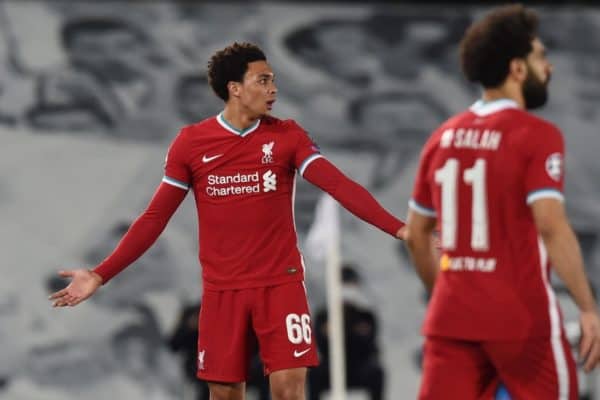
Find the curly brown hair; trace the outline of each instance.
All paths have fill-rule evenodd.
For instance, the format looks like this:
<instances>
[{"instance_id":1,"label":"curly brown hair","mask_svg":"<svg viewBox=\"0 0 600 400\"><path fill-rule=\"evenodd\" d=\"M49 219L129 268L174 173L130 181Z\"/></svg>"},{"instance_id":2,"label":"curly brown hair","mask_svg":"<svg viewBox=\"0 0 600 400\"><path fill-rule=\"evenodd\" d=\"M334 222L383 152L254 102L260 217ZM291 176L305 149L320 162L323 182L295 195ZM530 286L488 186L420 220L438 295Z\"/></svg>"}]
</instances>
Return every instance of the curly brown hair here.
<instances>
[{"instance_id":1,"label":"curly brown hair","mask_svg":"<svg viewBox=\"0 0 600 400\"><path fill-rule=\"evenodd\" d=\"M208 62L208 77L209 83L216 95L226 102L229 100L229 94L227 86L228 82L242 82L245 74L248 68L248 63L256 61L266 61L266 57L262 50L256 45L244 42L242 43L234 42L233 44L215 53Z\"/></svg>"},{"instance_id":2,"label":"curly brown hair","mask_svg":"<svg viewBox=\"0 0 600 400\"><path fill-rule=\"evenodd\" d=\"M460 57L462 70L469 81L479 83L486 88L493 88L499 86L507 77L511 60L517 58L525 58L532 50L532 42L537 35L538 17L535 12L519 4L499 7L493 10L482 19L472 24L467 30L460 44Z\"/></svg>"}]
</instances>

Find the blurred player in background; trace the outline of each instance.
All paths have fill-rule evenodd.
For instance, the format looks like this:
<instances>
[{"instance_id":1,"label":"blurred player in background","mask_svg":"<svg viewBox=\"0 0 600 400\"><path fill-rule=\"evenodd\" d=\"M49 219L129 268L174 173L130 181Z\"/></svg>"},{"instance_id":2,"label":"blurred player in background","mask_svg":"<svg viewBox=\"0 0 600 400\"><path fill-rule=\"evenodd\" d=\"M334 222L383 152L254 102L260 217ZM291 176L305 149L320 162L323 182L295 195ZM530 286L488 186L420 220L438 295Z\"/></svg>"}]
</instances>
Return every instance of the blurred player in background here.
<instances>
[{"instance_id":1,"label":"blurred player in background","mask_svg":"<svg viewBox=\"0 0 600 400\"><path fill-rule=\"evenodd\" d=\"M466 111L451 118L434 132L423 149L410 206L407 229L407 243L418 272L428 289L433 290L424 325L426 337L420 399L491 399L500 380L514 399L577 399L576 367L567 342L556 297L550 284L550 263L566 285L579 308L582 336L579 351L586 372L597 366L600 355L600 318L585 272L579 245L566 216L563 202L564 144L561 132L552 124L526 111L545 105L552 68L537 33L538 17L534 12L518 4L495 9L468 29L461 43L461 64L467 78L484 86L483 97ZM441 231L441 257L435 257L430 238L437 223Z\"/></svg>"},{"instance_id":2,"label":"blurred player in background","mask_svg":"<svg viewBox=\"0 0 600 400\"><path fill-rule=\"evenodd\" d=\"M199 220L200 242L200 260L203 272L202 307L200 311L197 377L209 382L212 400L242 400L244 396L249 360L256 342L270 382L273 399L303 399L307 367L316 365L318 361L304 285L304 263L298 248L293 216L293 200L296 171L307 180L330 194L354 214L395 237L403 238L403 223L390 214L361 186L349 179L321 155L317 146L294 120L281 120L269 115L277 96L273 72L263 52L256 45L236 43L212 55L208 68L209 82L213 90L226 104L221 114L183 128L170 146L165 165L165 176L144 213L135 221L112 254L92 270L80 269L60 272L62 276L72 278L71 284L50 296L56 307L77 305L142 255L158 237L190 189L194 192Z\"/></svg>"}]
</instances>

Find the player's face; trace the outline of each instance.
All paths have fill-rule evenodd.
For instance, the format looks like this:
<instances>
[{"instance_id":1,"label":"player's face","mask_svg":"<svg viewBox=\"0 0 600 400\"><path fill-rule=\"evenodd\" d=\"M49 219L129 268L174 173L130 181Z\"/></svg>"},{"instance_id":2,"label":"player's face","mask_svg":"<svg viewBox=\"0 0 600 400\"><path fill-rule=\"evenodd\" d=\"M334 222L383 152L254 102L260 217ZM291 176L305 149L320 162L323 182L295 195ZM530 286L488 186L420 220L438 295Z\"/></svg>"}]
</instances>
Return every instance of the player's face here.
<instances>
[{"instance_id":1,"label":"player's face","mask_svg":"<svg viewBox=\"0 0 600 400\"><path fill-rule=\"evenodd\" d=\"M256 61L248 64L248 68L241 86L240 97L240 101L242 105L249 113L258 117L267 114L271 111L276 98L277 89L274 80L274 74L269 64L265 61Z\"/></svg>"},{"instance_id":2,"label":"player's face","mask_svg":"<svg viewBox=\"0 0 600 400\"><path fill-rule=\"evenodd\" d=\"M528 72L527 77L523 83L522 90L526 108L531 109L539 108L546 103L548 96L548 84L550 80L552 70L552 66L546 56L545 47L537 37L532 43L533 49L527 57L526 61Z\"/></svg>"}]
</instances>

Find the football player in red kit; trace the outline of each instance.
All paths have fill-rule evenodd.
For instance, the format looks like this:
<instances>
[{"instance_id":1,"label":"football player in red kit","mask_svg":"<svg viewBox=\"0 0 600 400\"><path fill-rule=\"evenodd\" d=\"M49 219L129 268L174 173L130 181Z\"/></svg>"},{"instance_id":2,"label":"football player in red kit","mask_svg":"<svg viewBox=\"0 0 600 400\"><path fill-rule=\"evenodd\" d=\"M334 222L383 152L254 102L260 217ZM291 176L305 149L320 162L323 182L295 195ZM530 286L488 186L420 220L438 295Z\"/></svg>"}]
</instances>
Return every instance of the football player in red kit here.
<instances>
[{"instance_id":1,"label":"football player in red kit","mask_svg":"<svg viewBox=\"0 0 600 400\"><path fill-rule=\"evenodd\" d=\"M83 269L60 272L63 276L73 278L69 285L51 296L55 306L74 306L92 295L100 285L104 284L144 253L158 237L190 189L194 192L197 208L200 236L199 253L204 286L199 324L198 377L209 382L212 400L242 400L244 396L249 360L256 339L266 374L269 374L273 399L304 399L306 368L318 364L316 346L311 336L311 320L304 284L304 263L298 247L293 212L293 204L296 172L337 199L349 211L393 236L403 238L403 223L382 208L364 188L347 178L321 154L318 147L298 124L291 120L281 120L269 115L277 96L274 74L262 51L256 45L235 43L213 55L209 63L208 74L212 89L225 103L224 110L218 115L183 128L168 149L164 177L146 210L129 229L114 252L91 271Z\"/></svg>"},{"instance_id":2,"label":"football player in red kit","mask_svg":"<svg viewBox=\"0 0 600 400\"><path fill-rule=\"evenodd\" d=\"M565 152L563 137L557 127L527 111L545 104L552 67L546 57L544 45L536 34L538 19L534 12L519 5L497 8L468 29L461 43L461 62L466 78L483 86L483 97L466 111L450 118L435 131L424 146L410 204L406 240L419 275L432 293L424 324L425 344L422 381L419 399L491 399L500 380L514 399L577 399L576 367L567 342L556 297L550 284L550 263L568 288L581 312L582 339L579 351L587 372L595 367L600 356L600 322L596 304L585 273L579 245L565 213L563 201L564 158ZM432 249L430 237L436 226L440 229L441 258Z\"/></svg>"}]
</instances>

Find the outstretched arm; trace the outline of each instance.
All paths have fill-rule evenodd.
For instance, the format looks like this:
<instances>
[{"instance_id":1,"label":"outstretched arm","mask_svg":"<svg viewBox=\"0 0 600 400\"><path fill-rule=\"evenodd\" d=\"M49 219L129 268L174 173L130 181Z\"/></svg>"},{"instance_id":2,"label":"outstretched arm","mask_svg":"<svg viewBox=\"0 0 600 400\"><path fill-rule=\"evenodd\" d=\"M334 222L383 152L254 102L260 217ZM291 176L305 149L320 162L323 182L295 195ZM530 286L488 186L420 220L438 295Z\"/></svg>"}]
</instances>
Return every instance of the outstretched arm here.
<instances>
[{"instance_id":1,"label":"outstretched arm","mask_svg":"<svg viewBox=\"0 0 600 400\"><path fill-rule=\"evenodd\" d=\"M74 306L88 298L101 286L140 257L158 238L166 226L169 220L185 197L187 191L165 183L161 183L145 211L136 219L113 252L93 270L79 269L59 272L60 276L72 278L70 284L65 288L52 294L49 299L54 300L53 307Z\"/></svg>"},{"instance_id":2,"label":"outstretched arm","mask_svg":"<svg viewBox=\"0 0 600 400\"><path fill-rule=\"evenodd\" d=\"M328 193L340 203L345 208L361 219L400 239L404 239L404 223L395 217L382 207L372 195L362 186L346 177L341 171L330 162L324 158L318 158L309 164L303 172L303 177L310 182Z\"/></svg>"}]
</instances>

